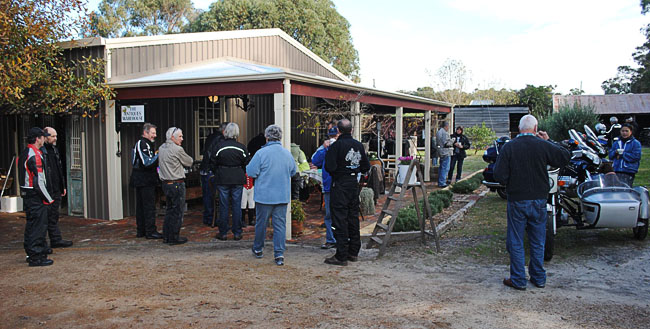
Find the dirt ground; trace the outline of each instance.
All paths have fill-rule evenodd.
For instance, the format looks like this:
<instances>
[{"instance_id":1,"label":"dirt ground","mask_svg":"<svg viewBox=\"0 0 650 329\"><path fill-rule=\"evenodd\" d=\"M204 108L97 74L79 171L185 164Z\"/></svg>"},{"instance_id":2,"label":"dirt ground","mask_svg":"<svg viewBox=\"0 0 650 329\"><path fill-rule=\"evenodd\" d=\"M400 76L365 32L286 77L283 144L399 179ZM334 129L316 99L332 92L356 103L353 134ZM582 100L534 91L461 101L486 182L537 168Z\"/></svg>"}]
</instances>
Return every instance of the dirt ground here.
<instances>
[{"instance_id":1,"label":"dirt ground","mask_svg":"<svg viewBox=\"0 0 650 329\"><path fill-rule=\"evenodd\" d=\"M179 246L167 246L154 241L140 240L133 244L103 244L55 250L53 267L29 268L24 261L24 252L18 248L0 248L0 328L40 327L45 328L122 328L126 327L217 328L467 328L648 328L650 317L650 249L637 247L597 248L592 256L568 262L546 264L549 277L545 290L529 286L525 293L502 286L501 279L509 274L507 265L491 265L452 256L457 240L443 239L443 253L438 254L416 242L405 243L390 248L387 256L375 261L376 250L362 250L360 261L345 267L332 267L322 263L333 251L306 245L289 245L284 267L274 265L269 244L264 259L255 259L250 253L250 242L193 242Z\"/></svg>"}]
</instances>

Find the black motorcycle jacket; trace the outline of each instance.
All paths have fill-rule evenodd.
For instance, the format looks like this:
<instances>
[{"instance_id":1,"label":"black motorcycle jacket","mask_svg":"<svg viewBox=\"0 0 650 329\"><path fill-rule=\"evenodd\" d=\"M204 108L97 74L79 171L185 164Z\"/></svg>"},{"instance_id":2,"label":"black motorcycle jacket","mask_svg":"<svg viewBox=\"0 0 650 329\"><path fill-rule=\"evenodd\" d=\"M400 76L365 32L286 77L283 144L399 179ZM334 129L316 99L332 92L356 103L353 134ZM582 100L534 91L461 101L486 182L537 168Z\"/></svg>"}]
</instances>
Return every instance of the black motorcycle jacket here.
<instances>
[{"instance_id":1,"label":"black motorcycle jacket","mask_svg":"<svg viewBox=\"0 0 650 329\"><path fill-rule=\"evenodd\" d=\"M371 168L363 146L360 142L352 138L351 133L345 133L340 136L328 149L325 159L325 169L332 177L334 181L350 176L355 176L359 173L365 173Z\"/></svg>"},{"instance_id":2,"label":"black motorcycle jacket","mask_svg":"<svg viewBox=\"0 0 650 329\"><path fill-rule=\"evenodd\" d=\"M214 152L210 155L212 171L215 176L215 181L217 185L244 185L246 182L246 166L250 160L250 158L246 147L234 139L222 139L217 145Z\"/></svg>"},{"instance_id":3,"label":"black motorcycle jacket","mask_svg":"<svg viewBox=\"0 0 650 329\"><path fill-rule=\"evenodd\" d=\"M136 142L132 152L132 163L133 167L130 184L134 187L152 186L158 184L158 175L157 171L158 159L158 154L156 154L153 142L143 137Z\"/></svg>"},{"instance_id":4,"label":"black motorcycle jacket","mask_svg":"<svg viewBox=\"0 0 650 329\"><path fill-rule=\"evenodd\" d=\"M50 194L58 193L62 193L67 186L66 182L66 178L58 150L54 145L48 144L44 144L41 150L46 161L46 168L47 188Z\"/></svg>"}]
</instances>

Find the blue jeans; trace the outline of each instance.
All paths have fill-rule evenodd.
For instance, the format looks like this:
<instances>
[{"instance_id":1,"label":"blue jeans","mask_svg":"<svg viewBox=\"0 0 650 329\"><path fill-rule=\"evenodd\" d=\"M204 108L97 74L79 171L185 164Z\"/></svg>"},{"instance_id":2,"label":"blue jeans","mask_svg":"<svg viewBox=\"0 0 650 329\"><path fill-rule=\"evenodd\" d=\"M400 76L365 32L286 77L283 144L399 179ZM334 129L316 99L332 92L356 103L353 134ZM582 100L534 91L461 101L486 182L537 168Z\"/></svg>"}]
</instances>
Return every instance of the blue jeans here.
<instances>
[{"instance_id":1,"label":"blue jeans","mask_svg":"<svg viewBox=\"0 0 650 329\"><path fill-rule=\"evenodd\" d=\"M268 217L272 217L273 235L274 257L280 257L284 255L286 236L286 214L288 204L273 204L273 205L258 203L256 201L256 212L255 235L252 251L263 251L266 233L267 221Z\"/></svg>"},{"instance_id":2,"label":"blue jeans","mask_svg":"<svg viewBox=\"0 0 650 329\"><path fill-rule=\"evenodd\" d=\"M507 206L507 239L506 243L507 249L510 255L510 278L513 284L518 287L525 287L527 283L526 278L525 267L524 232L528 233L530 260L528 268L531 281L538 285L545 285L546 281L546 274L543 264L546 230L547 212L545 199L539 199L537 200L508 201Z\"/></svg>"},{"instance_id":3,"label":"blue jeans","mask_svg":"<svg viewBox=\"0 0 650 329\"><path fill-rule=\"evenodd\" d=\"M438 173L438 186L445 186L448 173L449 172L450 158L449 156L442 156L441 155L439 164L440 162Z\"/></svg>"},{"instance_id":4,"label":"blue jeans","mask_svg":"<svg viewBox=\"0 0 650 329\"><path fill-rule=\"evenodd\" d=\"M204 211L203 212L203 223L211 225L213 221L214 211L214 197L216 189L214 178L214 174L210 172L210 173L201 176L202 195Z\"/></svg>"},{"instance_id":5,"label":"blue jeans","mask_svg":"<svg viewBox=\"0 0 650 329\"><path fill-rule=\"evenodd\" d=\"M242 234L241 211L241 201L243 185L217 185L217 189L219 193L220 202L219 209L219 235L225 236L229 230L228 223L228 213L231 207L232 209L232 231L235 236L238 236Z\"/></svg>"},{"instance_id":6,"label":"blue jeans","mask_svg":"<svg viewBox=\"0 0 650 329\"><path fill-rule=\"evenodd\" d=\"M336 239L334 237L332 229L332 221L330 209L330 192L324 192L323 197L324 201L325 213L324 221L326 228L326 242L329 243L336 243Z\"/></svg>"}]
</instances>

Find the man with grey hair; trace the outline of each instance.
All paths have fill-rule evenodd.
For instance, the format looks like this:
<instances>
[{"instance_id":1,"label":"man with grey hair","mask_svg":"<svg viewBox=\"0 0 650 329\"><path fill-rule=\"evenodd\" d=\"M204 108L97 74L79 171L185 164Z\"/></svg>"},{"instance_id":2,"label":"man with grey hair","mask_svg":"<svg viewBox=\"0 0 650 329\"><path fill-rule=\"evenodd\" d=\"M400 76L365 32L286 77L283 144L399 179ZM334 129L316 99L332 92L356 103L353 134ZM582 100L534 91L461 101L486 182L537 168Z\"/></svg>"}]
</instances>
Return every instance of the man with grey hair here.
<instances>
[{"instance_id":1,"label":"man with grey hair","mask_svg":"<svg viewBox=\"0 0 650 329\"><path fill-rule=\"evenodd\" d=\"M59 217L59 211L62 197L66 195L66 176L64 172L59 152L56 146L58 138L58 133L53 127L46 127L42 130L49 135L45 139L45 143L41 150L46 159L47 169L47 189L54 201L48 208L48 232L51 248L63 248L72 246L73 242L68 240L64 240L58 225Z\"/></svg>"},{"instance_id":2,"label":"man with grey hair","mask_svg":"<svg viewBox=\"0 0 650 329\"><path fill-rule=\"evenodd\" d=\"M252 252L256 258L262 258L266 231L267 219L272 218L273 232L274 260L277 266L284 265L284 259L287 206L291 200L291 177L298 171L294 160L289 150L283 148L281 143L282 131L278 125L269 125L264 132L267 142L262 148L257 151L246 168L247 175L256 180L254 199L256 206L255 239L252 248Z\"/></svg>"},{"instance_id":3,"label":"man with grey hair","mask_svg":"<svg viewBox=\"0 0 650 329\"><path fill-rule=\"evenodd\" d=\"M157 135L156 126L150 123L144 123L142 131L142 136L136 143L132 152L132 161L133 169L131 175L130 184L136 191L136 211L137 237L145 237L148 239L161 239L162 235L157 230L155 222L156 213L155 206L155 189L158 182L158 174L156 169L158 165L158 155L155 149L154 141Z\"/></svg>"},{"instance_id":4,"label":"man with grey hair","mask_svg":"<svg viewBox=\"0 0 650 329\"><path fill-rule=\"evenodd\" d=\"M439 158L438 181L438 187L447 187L447 182L446 182L450 164L450 158L452 154L453 150L453 142L450 137L449 131L449 122L444 120L441 124L441 127L438 131L436 135L436 140L439 152Z\"/></svg>"},{"instance_id":5,"label":"man with grey hair","mask_svg":"<svg viewBox=\"0 0 650 329\"><path fill-rule=\"evenodd\" d=\"M242 224L241 201L243 185L246 183L246 166L250 159L246 146L236 140L239 136L239 126L235 123L229 123L223 131L224 139L220 141L211 157L212 170L215 175L215 181L219 195L219 231L215 239L222 240L227 240L227 232L231 229L234 236L234 240L240 240L242 237ZM232 208L232 226L230 229L228 218L229 208Z\"/></svg>"},{"instance_id":6,"label":"man with grey hair","mask_svg":"<svg viewBox=\"0 0 650 329\"><path fill-rule=\"evenodd\" d=\"M546 273L543 265L546 231L547 212L546 203L550 187L547 166L562 167L569 162L570 154L564 147L548 141L549 137L544 131L537 131L537 119L531 115L526 115L520 119L519 128L520 134L502 147L495 165L494 176L497 181L506 186L507 200L507 235L506 246L510 256L510 277L503 280L503 284L517 290L525 290L527 285L525 267L524 232L528 233L530 260L528 268L531 283L538 288L544 288L546 281Z\"/></svg>"},{"instance_id":7,"label":"man with grey hair","mask_svg":"<svg viewBox=\"0 0 650 329\"><path fill-rule=\"evenodd\" d=\"M185 175L184 167L189 167L193 165L193 160L184 150L181 146L183 139L183 133L181 129L176 127L170 127L166 133L166 142L159 148L159 175L162 182L162 188L166 198L166 213L163 226L163 242L170 245L176 245L186 243L188 239L179 235L183 220L183 210L185 203L186 188L184 183Z\"/></svg>"}]
</instances>

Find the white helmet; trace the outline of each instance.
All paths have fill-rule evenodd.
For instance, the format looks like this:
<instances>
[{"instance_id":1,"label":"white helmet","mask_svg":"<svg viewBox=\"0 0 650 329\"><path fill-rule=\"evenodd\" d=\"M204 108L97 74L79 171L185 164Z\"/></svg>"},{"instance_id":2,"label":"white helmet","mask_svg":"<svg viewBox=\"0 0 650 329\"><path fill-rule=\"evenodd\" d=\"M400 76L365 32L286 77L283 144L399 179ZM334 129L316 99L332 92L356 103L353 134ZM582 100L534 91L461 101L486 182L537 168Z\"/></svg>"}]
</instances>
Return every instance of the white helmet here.
<instances>
[{"instance_id":1,"label":"white helmet","mask_svg":"<svg viewBox=\"0 0 650 329\"><path fill-rule=\"evenodd\" d=\"M606 127L603 123L599 123L595 125L596 134L597 133L601 134L606 132Z\"/></svg>"},{"instance_id":2,"label":"white helmet","mask_svg":"<svg viewBox=\"0 0 650 329\"><path fill-rule=\"evenodd\" d=\"M613 116L611 117L610 118L610 122L611 124L618 123L618 121L617 117Z\"/></svg>"}]
</instances>

